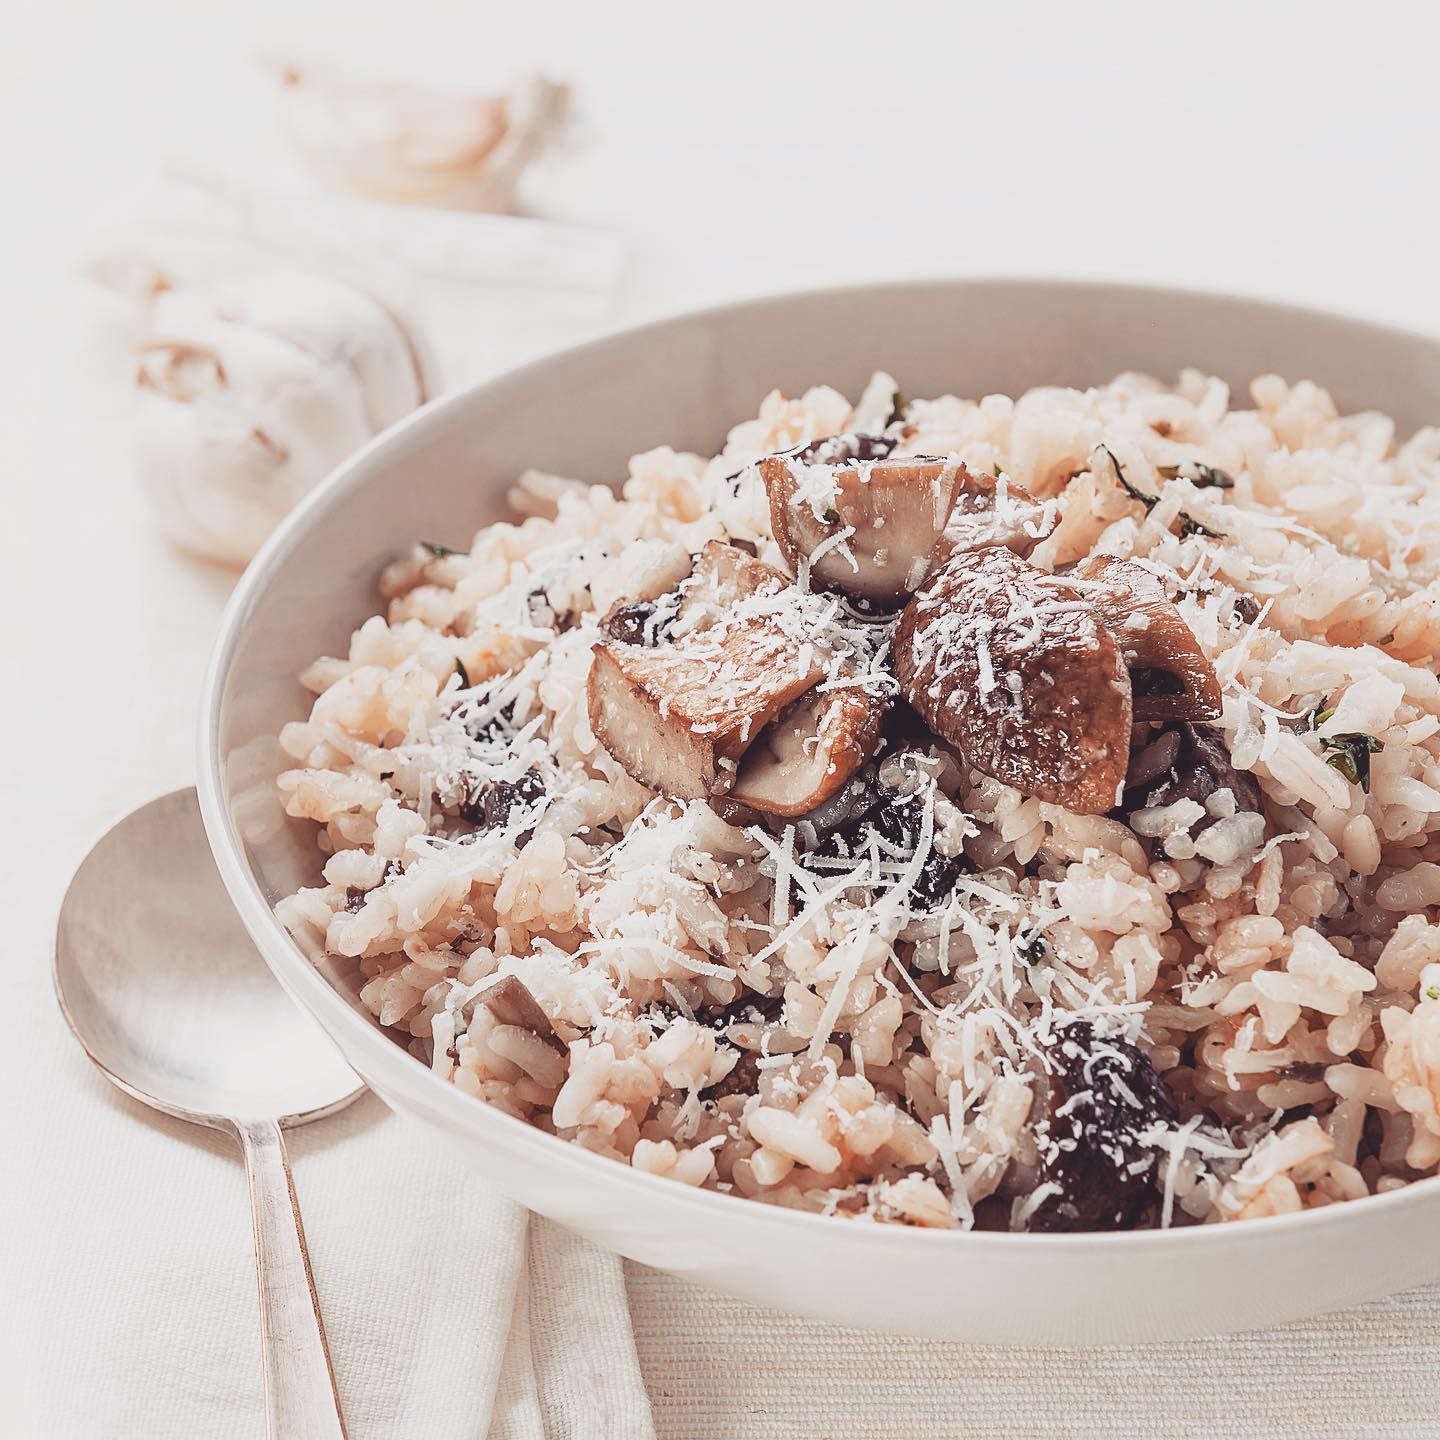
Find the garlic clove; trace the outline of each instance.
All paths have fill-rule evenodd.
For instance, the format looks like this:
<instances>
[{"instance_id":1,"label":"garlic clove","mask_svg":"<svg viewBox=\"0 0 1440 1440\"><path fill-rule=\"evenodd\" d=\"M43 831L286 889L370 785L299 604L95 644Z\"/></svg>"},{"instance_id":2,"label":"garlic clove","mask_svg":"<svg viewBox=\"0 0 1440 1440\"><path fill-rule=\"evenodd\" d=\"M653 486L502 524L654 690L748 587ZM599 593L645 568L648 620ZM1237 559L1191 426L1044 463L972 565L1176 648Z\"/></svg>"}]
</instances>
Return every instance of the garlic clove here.
<instances>
[{"instance_id":1,"label":"garlic clove","mask_svg":"<svg viewBox=\"0 0 1440 1440\"><path fill-rule=\"evenodd\" d=\"M351 367L364 395L372 429L377 434L427 399L420 364L413 341L397 317L378 301L350 285L310 273L279 271L250 276L224 285L216 293L216 309L222 318L275 336L312 355Z\"/></svg>"},{"instance_id":2,"label":"garlic clove","mask_svg":"<svg viewBox=\"0 0 1440 1440\"><path fill-rule=\"evenodd\" d=\"M510 95L476 95L358 79L327 68L278 65L287 131L319 181L336 190L384 202L484 211L508 210L519 175L544 145L562 117L569 91L540 77L526 82Z\"/></svg>"},{"instance_id":3,"label":"garlic clove","mask_svg":"<svg viewBox=\"0 0 1440 1440\"><path fill-rule=\"evenodd\" d=\"M350 287L320 275L281 272L243 277L212 289L161 289L149 309L147 334L138 347L137 406L132 448L137 473L167 536L183 549L226 563L243 565L297 500L379 431L422 402L424 394L414 352L404 329L382 306Z\"/></svg>"}]
</instances>

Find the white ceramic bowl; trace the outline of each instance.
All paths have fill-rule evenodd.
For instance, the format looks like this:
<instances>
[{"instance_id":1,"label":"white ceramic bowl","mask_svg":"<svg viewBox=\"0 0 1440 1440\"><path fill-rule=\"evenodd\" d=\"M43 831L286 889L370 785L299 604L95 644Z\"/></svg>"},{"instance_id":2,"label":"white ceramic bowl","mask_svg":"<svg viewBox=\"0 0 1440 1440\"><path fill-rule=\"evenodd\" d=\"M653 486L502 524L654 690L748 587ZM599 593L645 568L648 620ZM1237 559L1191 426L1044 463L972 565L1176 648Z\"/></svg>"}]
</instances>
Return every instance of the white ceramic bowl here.
<instances>
[{"instance_id":1,"label":"white ceramic bowl","mask_svg":"<svg viewBox=\"0 0 1440 1440\"><path fill-rule=\"evenodd\" d=\"M304 502L251 565L229 607L209 674L203 709L199 788L206 826L231 897L275 974L381 1097L522 1203L625 1255L741 1296L844 1324L978 1341L1099 1344L1171 1338L1279 1323L1440 1278L1440 1187L1433 1180L1384 1196L1297 1216L1165 1232L1054 1236L931 1232L800 1214L654 1178L557 1140L446 1085L381 1032L343 984L312 969L273 916L272 904L318 871L311 826L285 820L271 783L282 758L272 737L286 720L307 714L309 700L293 677L317 654L344 652L351 630L378 606L373 587L382 560L417 537L464 544L477 527L502 515L504 489L526 465L600 483L623 478L629 455L662 444L711 454L772 386L792 393L822 381L855 396L874 367L888 368L908 395L1015 393L1039 383L1093 384L1129 368L1171 377L1188 364L1219 374L1243 397L1249 379L1269 370L1326 384L1343 408L1374 406L1396 417L1403 431L1440 418L1440 342L1362 322L1239 299L1109 285L1006 281L957 281L858 288L751 302L662 322L565 352L428 406L376 440Z\"/></svg>"}]
</instances>

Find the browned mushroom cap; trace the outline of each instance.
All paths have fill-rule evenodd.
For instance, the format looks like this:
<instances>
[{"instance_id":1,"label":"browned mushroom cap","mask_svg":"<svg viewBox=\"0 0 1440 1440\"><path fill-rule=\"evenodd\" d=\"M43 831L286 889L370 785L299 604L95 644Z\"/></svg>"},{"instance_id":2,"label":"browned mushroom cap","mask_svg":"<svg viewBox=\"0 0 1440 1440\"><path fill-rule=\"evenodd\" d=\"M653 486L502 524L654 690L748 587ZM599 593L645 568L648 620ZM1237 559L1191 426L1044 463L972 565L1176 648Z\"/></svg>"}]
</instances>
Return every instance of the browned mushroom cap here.
<instances>
[{"instance_id":1,"label":"browned mushroom cap","mask_svg":"<svg viewBox=\"0 0 1440 1440\"><path fill-rule=\"evenodd\" d=\"M562 1055L567 1051L546 1013L523 982L512 974L496 978L474 996L475 1003L489 1010L497 1022L527 1030Z\"/></svg>"},{"instance_id":2,"label":"browned mushroom cap","mask_svg":"<svg viewBox=\"0 0 1440 1440\"><path fill-rule=\"evenodd\" d=\"M758 627L749 631L728 629L721 639L698 631L697 643L685 640L648 649L611 640L598 643L588 683L588 704L591 727L603 744L634 778L657 792L679 799L700 799L727 791L733 785L738 759L770 721L793 700L810 690L825 674L818 657L801 667L790 644Z\"/></svg>"},{"instance_id":3,"label":"browned mushroom cap","mask_svg":"<svg viewBox=\"0 0 1440 1440\"><path fill-rule=\"evenodd\" d=\"M983 473L969 476L971 482L962 487L936 553L937 565L957 550L972 549L987 545L1002 545L1025 557L1055 528L1059 515L1053 505L1041 504L1026 488L1006 476L1003 480Z\"/></svg>"},{"instance_id":4,"label":"browned mushroom cap","mask_svg":"<svg viewBox=\"0 0 1440 1440\"><path fill-rule=\"evenodd\" d=\"M805 814L832 798L874 753L886 706L862 688L845 686L835 690L811 690L780 714L745 752L728 798L751 809L787 818Z\"/></svg>"},{"instance_id":5,"label":"browned mushroom cap","mask_svg":"<svg viewBox=\"0 0 1440 1440\"><path fill-rule=\"evenodd\" d=\"M1080 593L1052 580L1007 549L993 546L956 554L903 612L894 637L895 666L902 694L939 736L956 746L972 766L1026 793L1083 814L1103 812L1115 805L1127 766L1132 713L1130 687L1119 648Z\"/></svg>"},{"instance_id":6,"label":"browned mushroom cap","mask_svg":"<svg viewBox=\"0 0 1440 1440\"><path fill-rule=\"evenodd\" d=\"M642 630L638 644L617 637L613 628L596 647L586 693L593 732L630 775L651 789L676 799L700 799L729 794L738 783L742 760L784 711L786 728L767 738L747 771L743 803L752 809L780 814L801 813L834 792L868 757L876 741L883 702L855 686L823 692L826 699L808 707L794 707L829 675L832 662L823 645L805 642L763 606L744 608L746 599L780 595L791 587L780 572L731 547L712 542L701 552L692 575L680 588L668 631Z\"/></svg>"},{"instance_id":7,"label":"browned mushroom cap","mask_svg":"<svg viewBox=\"0 0 1440 1440\"><path fill-rule=\"evenodd\" d=\"M779 571L735 547L711 540L691 560L691 569L673 588L617 601L601 620L601 630L608 638L649 648L669 640L677 630L693 630L710 624L728 608L755 593L778 593L789 585L787 578Z\"/></svg>"},{"instance_id":8,"label":"browned mushroom cap","mask_svg":"<svg viewBox=\"0 0 1440 1440\"><path fill-rule=\"evenodd\" d=\"M788 564L798 572L807 561L814 584L882 609L898 607L956 550L1000 543L1025 554L1053 527L1054 517L1021 486L986 473L974 474L956 457L894 456L894 438L845 434L760 460L758 467L769 497L773 534Z\"/></svg>"},{"instance_id":9,"label":"browned mushroom cap","mask_svg":"<svg viewBox=\"0 0 1440 1440\"><path fill-rule=\"evenodd\" d=\"M920 586L936 561L936 549L961 489L994 485L993 477L973 477L958 458L896 457L883 452L875 458L853 458L857 454L874 455L874 447L862 451L859 444L877 437L840 437L797 451L763 458L758 467L769 497L772 531L787 564L798 573L807 563L813 584L883 608L895 608Z\"/></svg>"},{"instance_id":10,"label":"browned mushroom cap","mask_svg":"<svg viewBox=\"0 0 1440 1440\"><path fill-rule=\"evenodd\" d=\"M1176 606L1170 601L1159 579L1140 565L1098 554L1081 563L1072 573L1077 579L1096 583L1083 592L1119 646L1131 678L1134 718L1203 721L1218 718L1222 708L1221 690L1215 671Z\"/></svg>"},{"instance_id":11,"label":"browned mushroom cap","mask_svg":"<svg viewBox=\"0 0 1440 1440\"><path fill-rule=\"evenodd\" d=\"M681 599L676 618L685 629L711 623L722 617L729 608L756 594L776 594L789 587L790 581L782 572L735 546L712 540L708 541L696 557L690 579L679 587Z\"/></svg>"}]
</instances>

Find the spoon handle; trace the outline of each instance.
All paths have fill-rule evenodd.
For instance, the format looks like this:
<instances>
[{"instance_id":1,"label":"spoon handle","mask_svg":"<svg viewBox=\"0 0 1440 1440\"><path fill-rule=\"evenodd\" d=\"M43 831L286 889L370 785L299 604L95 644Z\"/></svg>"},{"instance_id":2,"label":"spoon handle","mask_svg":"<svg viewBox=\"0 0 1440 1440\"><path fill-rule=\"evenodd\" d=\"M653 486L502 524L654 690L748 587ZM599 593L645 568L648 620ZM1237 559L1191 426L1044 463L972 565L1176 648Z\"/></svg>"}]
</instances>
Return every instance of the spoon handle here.
<instances>
[{"instance_id":1,"label":"spoon handle","mask_svg":"<svg viewBox=\"0 0 1440 1440\"><path fill-rule=\"evenodd\" d=\"M272 1440L345 1440L346 1434L316 1293L298 1204L280 1127L271 1120L236 1121L250 1185L259 1291L268 1437Z\"/></svg>"}]
</instances>

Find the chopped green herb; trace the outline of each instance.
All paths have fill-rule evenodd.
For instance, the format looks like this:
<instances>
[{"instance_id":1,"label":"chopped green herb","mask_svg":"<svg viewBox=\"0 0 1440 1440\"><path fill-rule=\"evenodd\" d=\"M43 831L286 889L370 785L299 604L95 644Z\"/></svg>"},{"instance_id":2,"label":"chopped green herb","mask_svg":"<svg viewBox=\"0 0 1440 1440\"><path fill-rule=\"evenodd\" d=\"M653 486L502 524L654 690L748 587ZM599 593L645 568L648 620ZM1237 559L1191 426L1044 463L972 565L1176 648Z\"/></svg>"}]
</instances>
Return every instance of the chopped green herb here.
<instances>
[{"instance_id":1,"label":"chopped green herb","mask_svg":"<svg viewBox=\"0 0 1440 1440\"><path fill-rule=\"evenodd\" d=\"M1126 479L1122 467L1108 446L1102 444L1096 448L1103 450L1112 465L1119 485L1130 497L1143 505L1147 513L1151 512L1159 500L1158 496L1150 495L1141 490ZM1222 539L1223 535L1182 512L1180 516L1180 537L1199 534L1214 539ZM1163 467L1159 473L1165 475L1170 472L1169 478L1173 479L1178 467ZM1218 472L1225 480L1230 477Z\"/></svg>"},{"instance_id":2,"label":"chopped green herb","mask_svg":"<svg viewBox=\"0 0 1440 1440\"><path fill-rule=\"evenodd\" d=\"M442 558L466 553L440 544L421 540L420 546L434 558Z\"/></svg>"},{"instance_id":3,"label":"chopped green herb","mask_svg":"<svg viewBox=\"0 0 1440 1440\"><path fill-rule=\"evenodd\" d=\"M1098 448L1104 452L1113 467L1118 483L1128 496L1142 504L1148 513L1158 502L1159 497L1147 494L1136 487L1127 480L1120 464L1108 446L1102 444Z\"/></svg>"},{"instance_id":4,"label":"chopped green herb","mask_svg":"<svg viewBox=\"0 0 1440 1440\"><path fill-rule=\"evenodd\" d=\"M1181 511L1180 519L1181 523L1179 533L1182 538L1193 535L1202 535L1209 538L1218 539L1224 538L1223 534L1212 529Z\"/></svg>"},{"instance_id":5,"label":"chopped green herb","mask_svg":"<svg viewBox=\"0 0 1440 1440\"><path fill-rule=\"evenodd\" d=\"M1179 465L1157 467L1157 473L1164 479L1185 478L1198 488L1233 489L1235 481L1228 473L1216 467L1193 461L1189 461Z\"/></svg>"},{"instance_id":6,"label":"chopped green herb","mask_svg":"<svg viewBox=\"0 0 1440 1440\"><path fill-rule=\"evenodd\" d=\"M468 671L463 661L459 657L455 657L455 672L460 678L462 688L471 688L472 683L468 674Z\"/></svg>"},{"instance_id":7,"label":"chopped green herb","mask_svg":"<svg viewBox=\"0 0 1440 1440\"><path fill-rule=\"evenodd\" d=\"M1043 964L1048 952L1048 946L1042 934L1037 930L1026 935L1016 937L1015 952L1029 968Z\"/></svg>"},{"instance_id":8,"label":"chopped green herb","mask_svg":"<svg viewBox=\"0 0 1440 1440\"><path fill-rule=\"evenodd\" d=\"M1390 632L1382 637L1378 643L1382 646L1392 644L1396 638L1395 632Z\"/></svg>"},{"instance_id":9,"label":"chopped green herb","mask_svg":"<svg viewBox=\"0 0 1440 1440\"><path fill-rule=\"evenodd\" d=\"M1353 784L1358 784L1366 794L1370 788L1371 754L1383 750L1384 746L1376 737L1367 734L1351 733L1322 738L1322 748L1335 752L1326 757L1326 762Z\"/></svg>"},{"instance_id":10,"label":"chopped green herb","mask_svg":"<svg viewBox=\"0 0 1440 1440\"><path fill-rule=\"evenodd\" d=\"M1425 993L1427 998L1433 1000L1440 1000L1440 987L1433 985L1427 987Z\"/></svg>"},{"instance_id":11,"label":"chopped green herb","mask_svg":"<svg viewBox=\"0 0 1440 1440\"><path fill-rule=\"evenodd\" d=\"M1309 717L1310 723L1310 729L1315 730L1335 713L1335 707L1322 700L1321 704L1316 707Z\"/></svg>"}]
</instances>

